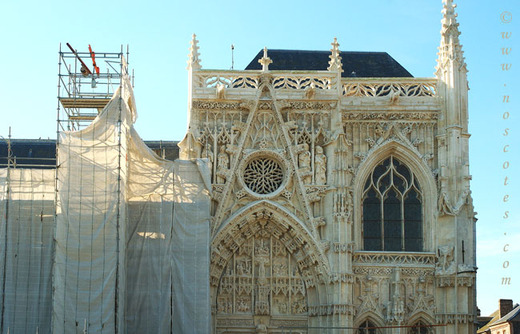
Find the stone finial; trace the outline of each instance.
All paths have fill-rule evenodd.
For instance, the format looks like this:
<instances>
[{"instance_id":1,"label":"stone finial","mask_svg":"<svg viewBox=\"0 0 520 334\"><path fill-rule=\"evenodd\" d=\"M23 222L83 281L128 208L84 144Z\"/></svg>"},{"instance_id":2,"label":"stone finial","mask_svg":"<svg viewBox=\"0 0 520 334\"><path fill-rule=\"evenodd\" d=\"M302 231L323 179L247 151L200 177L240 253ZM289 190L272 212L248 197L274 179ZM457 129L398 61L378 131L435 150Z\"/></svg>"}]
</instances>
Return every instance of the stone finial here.
<instances>
[{"instance_id":1,"label":"stone finial","mask_svg":"<svg viewBox=\"0 0 520 334\"><path fill-rule=\"evenodd\" d=\"M453 4L453 0L443 0L443 11L442 9L443 17L441 22L442 24L442 28L441 33L446 33L448 32L456 35L457 41L460 34L458 30L457 15L455 12L456 5Z\"/></svg>"},{"instance_id":2,"label":"stone finial","mask_svg":"<svg viewBox=\"0 0 520 334\"><path fill-rule=\"evenodd\" d=\"M441 31L441 41L439 49L438 67L443 65L448 60L457 60L461 65L465 65L462 48L459 39L460 32L459 29L459 25L457 21L457 15L455 12L456 4L453 3L453 0L443 0L443 9L442 11L443 17L441 21L442 26Z\"/></svg>"},{"instance_id":3,"label":"stone finial","mask_svg":"<svg viewBox=\"0 0 520 334\"><path fill-rule=\"evenodd\" d=\"M187 69L190 69L197 70L202 68L200 64L201 59L198 57L200 56L199 52L198 41L195 34L192 34L192 39L190 43L191 44L190 48L190 52L188 56L189 57L188 61L188 65Z\"/></svg>"},{"instance_id":4,"label":"stone finial","mask_svg":"<svg viewBox=\"0 0 520 334\"><path fill-rule=\"evenodd\" d=\"M328 70L330 71L334 71L343 72L342 65L342 59L340 55L339 44L336 37L334 37L334 41L330 44L332 45L331 54L329 57L330 58Z\"/></svg>"},{"instance_id":5,"label":"stone finial","mask_svg":"<svg viewBox=\"0 0 520 334\"><path fill-rule=\"evenodd\" d=\"M273 62L267 55L267 49L265 46L264 49L263 57L257 61L262 65L262 71L264 71L264 72L268 71L269 64L273 63Z\"/></svg>"}]
</instances>

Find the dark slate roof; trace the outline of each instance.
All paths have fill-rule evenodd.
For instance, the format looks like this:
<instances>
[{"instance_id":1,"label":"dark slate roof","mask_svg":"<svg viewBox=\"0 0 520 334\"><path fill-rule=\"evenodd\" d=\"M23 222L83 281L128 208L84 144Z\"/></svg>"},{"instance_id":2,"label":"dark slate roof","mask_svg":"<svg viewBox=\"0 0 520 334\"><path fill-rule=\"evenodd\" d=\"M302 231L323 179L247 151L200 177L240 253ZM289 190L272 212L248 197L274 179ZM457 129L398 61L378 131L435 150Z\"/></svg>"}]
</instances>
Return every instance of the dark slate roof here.
<instances>
[{"instance_id":1,"label":"dark slate roof","mask_svg":"<svg viewBox=\"0 0 520 334\"><path fill-rule=\"evenodd\" d=\"M520 321L520 305L518 304L516 304L510 312L501 318L499 319L490 326L492 326L506 322L511 321L516 321L516 322Z\"/></svg>"},{"instance_id":2,"label":"dark slate roof","mask_svg":"<svg viewBox=\"0 0 520 334\"><path fill-rule=\"evenodd\" d=\"M363 52L343 51L341 53L343 69L342 77L413 77L410 73L386 52ZM269 66L269 70L304 71L322 71L327 70L329 59L330 51L279 50L274 50L268 49L268 56L273 61ZM261 70L263 66L257 61L263 57L263 48L248 65L244 70Z\"/></svg>"},{"instance_id":3,"label":"dark slate roof","mask_svg":"<svg viewBox=\"0 0 520 334\"><path fill-rule=\"evenodd\" d=\"M56 163L55 154L56 140L48 139L11 139L11 147L13 159L17 167L31 167L54 168ZM7 142L4 140L0 142L0 167L4 167L7 165L8 149Z\"/></svg>"},{"instance_id":4,"label":"dark slate roof","mask_svg":"<svg viewBox=\"0 0 520 334\"><path fill-rule=\"evenodd\" d=\"M11 139L11 143L12 155L17 167L22 168L54 168L56 163L55 160L56 140L50 139ZM178 141L145 141L145 144L159 156L172 161L179 157L179 149L177 145ZM6 140L0 140L0 168L7 166L8 146Z\"/></svg>"},{"instance_id":5,"label":"dark slate roof","mask_svg":"<svg viewBox=\"0 0 520 334\"><path fill-rule=\"evenodd\" d=\"M492 318L486 325L478 329L477 333L485 333L491 328L497 325L507 322L511 322L514 328L520 328L520 304L515 304L512 310L501 318L499 318L499 310L497 310L490 315Z\"/></svg>"}]
</instances>

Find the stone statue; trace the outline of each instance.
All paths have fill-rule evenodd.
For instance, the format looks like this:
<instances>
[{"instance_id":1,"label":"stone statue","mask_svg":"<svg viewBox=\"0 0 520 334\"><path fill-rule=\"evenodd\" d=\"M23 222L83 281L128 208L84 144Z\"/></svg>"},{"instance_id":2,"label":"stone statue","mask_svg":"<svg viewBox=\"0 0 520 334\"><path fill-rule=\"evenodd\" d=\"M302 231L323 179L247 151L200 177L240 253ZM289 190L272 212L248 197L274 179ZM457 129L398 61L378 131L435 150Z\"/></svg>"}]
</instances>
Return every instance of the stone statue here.
<instances>
[{"instance_id":1,"label":"stone statue","mask_svg":"<svg viewBox=\"0 0 520 334\"><path fill-rule=\"evenodd\" d=\"M311 164L311 154L309 150L309 145L305 142L303 152L300 153L298 157L299 168L302 178L304 184L310 184L311 182L311 175L312 177L310 162Z\"/></svg>"},{"instance_id":2,"label":"stone statue","mask_svg":"<svg viewBox=\"0 0 520 334\"><path fill-rule=\"evenodd\" d=\"M229 162L229 157L226 151L226 146L222 145L218 154L217 161L218 170L217 175L217 184L221 184L225 183L225 176L227 173Z\"/></svg>"},{"instance_id":3,"label":"stone statue","mask_svg":"<svg viewBox=\"0 0 520 334\"><path fill-rule=\"evenodd\" d=\"M316 146L315 163L315 183L319 185L323 185L326 184L326 175L327 163L327 159L324 153L323 152L323 148L320 146Z\"/></svg>"},{"instance_id":4,"label":"stone statue","mask_svg":"<svg viewBox=\"0 0 520 334\"><path fill-rule=\"evenodd\" d=\"M454 259L454 247L452 246L445 245L443 246L438 247L438 255L437 272L443 274L449 274L454 272L454 265L453 267Z\"/></svg>"}]
</instances>

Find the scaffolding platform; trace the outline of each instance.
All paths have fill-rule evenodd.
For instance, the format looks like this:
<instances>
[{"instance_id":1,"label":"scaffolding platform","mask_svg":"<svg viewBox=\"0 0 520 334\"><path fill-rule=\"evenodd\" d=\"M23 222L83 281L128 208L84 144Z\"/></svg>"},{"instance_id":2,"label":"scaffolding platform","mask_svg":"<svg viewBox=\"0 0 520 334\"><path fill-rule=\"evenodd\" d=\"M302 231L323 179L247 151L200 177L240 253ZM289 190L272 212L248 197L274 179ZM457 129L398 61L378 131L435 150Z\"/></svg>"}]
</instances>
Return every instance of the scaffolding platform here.
<instances>
[{"instance_id":1,"label":"scaffolding platform","mask_svg":"<svg viewBox=\"0 0 520 334\"><path fill-rule=\"evenodd\" d=\"M133 73L130 75L128 71L128 61L129 53L127 45L125 53L122 46L119 52L96 52L89 44L86 51L78 51L68 44L64 49L60 44L58 70L58 104L57 113L58 131L77 131L87 126L92 122L108 103L114 93L120 85L123 74L131 76L133 84Z\"/></svg>"}]
</instances>

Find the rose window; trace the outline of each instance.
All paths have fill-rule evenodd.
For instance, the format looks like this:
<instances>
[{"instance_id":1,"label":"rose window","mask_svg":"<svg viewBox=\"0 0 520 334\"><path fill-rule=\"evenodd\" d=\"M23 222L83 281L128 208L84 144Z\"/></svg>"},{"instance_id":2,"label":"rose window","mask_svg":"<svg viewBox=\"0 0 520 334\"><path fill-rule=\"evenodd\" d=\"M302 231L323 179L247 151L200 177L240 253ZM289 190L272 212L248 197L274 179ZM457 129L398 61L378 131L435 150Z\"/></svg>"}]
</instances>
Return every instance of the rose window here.
<instances>
[{"instance_id":1,"label":"rose window","mask_svg":"<svg viewBox=\"0 0 520 334\"><path fill-rule=\"evenodd\" d=\"M281 185L283 181L283 170L280 164L275 160L268 158L262 158L258 159L254 159L248 163L244 171L243 179L246 186L255 193L260 194L268 194L277 190Z\"/></svg>"}]
</instances>

